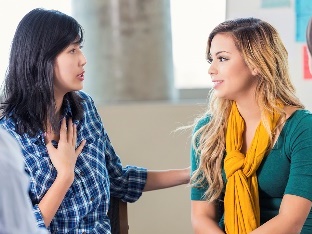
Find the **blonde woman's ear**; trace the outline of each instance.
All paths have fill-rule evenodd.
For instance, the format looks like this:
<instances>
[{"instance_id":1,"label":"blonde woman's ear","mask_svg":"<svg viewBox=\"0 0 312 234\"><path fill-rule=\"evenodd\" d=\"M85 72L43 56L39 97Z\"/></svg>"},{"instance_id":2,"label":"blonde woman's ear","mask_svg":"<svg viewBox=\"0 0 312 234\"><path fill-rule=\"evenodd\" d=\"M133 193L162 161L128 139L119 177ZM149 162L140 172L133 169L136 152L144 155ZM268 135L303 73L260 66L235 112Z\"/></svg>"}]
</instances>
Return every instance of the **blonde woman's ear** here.
<instances>
[{"instance_id":1,"label":"blonde woman's ear","mask_svg":"<svg viewBox=\"0 0 312 234\"><path fill-rule=\"evenodd\" d=\"M252 68L252 70L251 71L253 76L259 75L258 74L258 70L256 68Z\"/></svg>"}]
</instances>

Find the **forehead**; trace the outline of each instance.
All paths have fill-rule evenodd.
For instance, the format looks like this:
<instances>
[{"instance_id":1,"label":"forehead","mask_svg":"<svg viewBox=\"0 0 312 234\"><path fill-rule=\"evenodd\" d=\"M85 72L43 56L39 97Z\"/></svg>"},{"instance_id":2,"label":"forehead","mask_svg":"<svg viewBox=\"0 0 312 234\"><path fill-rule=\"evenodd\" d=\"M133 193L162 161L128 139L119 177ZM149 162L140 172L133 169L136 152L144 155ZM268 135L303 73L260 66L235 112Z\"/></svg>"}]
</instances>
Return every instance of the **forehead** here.
<instances>
[{"instance_id":1,"label":"forehead","mask_svg":"<svg viewBox=\"0 0 312 234\"><path fill-rule=\"evenodd\" d=\"M219 33L214 36L211 42L210 51L210 52L212 55L214 54L222 51L230 53L238 52L238 50L235 44L235 42L232 36L233 35L231 35L227 33Z\"/></svg>"}]
</instances>

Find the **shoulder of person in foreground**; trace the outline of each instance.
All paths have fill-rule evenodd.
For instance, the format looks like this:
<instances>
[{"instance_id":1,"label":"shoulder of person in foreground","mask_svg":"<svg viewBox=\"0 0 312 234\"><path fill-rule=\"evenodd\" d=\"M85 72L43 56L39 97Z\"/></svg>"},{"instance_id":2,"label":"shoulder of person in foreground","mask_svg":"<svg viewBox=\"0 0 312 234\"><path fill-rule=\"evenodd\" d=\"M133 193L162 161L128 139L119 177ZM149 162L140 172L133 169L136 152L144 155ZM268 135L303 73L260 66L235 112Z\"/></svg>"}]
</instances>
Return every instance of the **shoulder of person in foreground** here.
<instances>
[{"instance_id":1,"label":"shoulder of person in foreground","mask_svg":"<svg viewBox=\"0 0 312 234\"><path fill-rule=\"evenodd\" d=\"M28 196L29 179L24 170L24 163L20 147L15 139L7 132L4 129L0 128L0 184L1 188L0 193L0 201L2 205L0 212L0 227L1 233L21 233L32 234L47 233L46 229L40 229L37 227L35 217L33 213L30 199Z\"/></svg>"}]
</instances>

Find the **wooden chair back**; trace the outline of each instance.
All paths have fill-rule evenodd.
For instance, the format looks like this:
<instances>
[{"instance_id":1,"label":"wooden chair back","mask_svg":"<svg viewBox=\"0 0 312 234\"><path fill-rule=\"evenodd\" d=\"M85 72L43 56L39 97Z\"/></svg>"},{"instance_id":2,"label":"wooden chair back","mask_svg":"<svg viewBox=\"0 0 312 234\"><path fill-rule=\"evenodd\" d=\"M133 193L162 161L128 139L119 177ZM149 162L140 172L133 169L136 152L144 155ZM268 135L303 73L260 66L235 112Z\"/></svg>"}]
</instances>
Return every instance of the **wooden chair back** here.
<instances>
[{"instance_id":1,"label":"wooden chair back","mask_svg":"<svg viewBox=\"0 0 312 234\"><path fill-rule=\"evenodd\" d=\"M117 198L111 196L110 203L108 214L111 224L111 230L112 234L128 234L129 227L128 224L127 204L128 203L124 202Z\"/></svg>"}]
</instances>

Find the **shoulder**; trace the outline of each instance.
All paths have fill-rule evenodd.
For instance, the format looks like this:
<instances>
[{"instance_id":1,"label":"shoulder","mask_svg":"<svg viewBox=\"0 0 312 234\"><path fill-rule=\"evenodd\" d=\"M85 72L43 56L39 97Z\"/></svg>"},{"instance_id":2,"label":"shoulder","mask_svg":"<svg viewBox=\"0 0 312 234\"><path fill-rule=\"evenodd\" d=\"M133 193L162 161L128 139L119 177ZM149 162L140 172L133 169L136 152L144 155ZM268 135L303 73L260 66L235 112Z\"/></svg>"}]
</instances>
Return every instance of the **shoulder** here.
<instances>
[{"instance_id":1,"label":"shoulder","mask_svg":"<svg viewBox=\"0 0 312 234\"><path fill-rule=\"evenodd\" d=\"M197 132L198 130L208 124L211 118L211 116L206 114L205 115L199 118L195 121L194 130L193 128L193 133Z\"/></svg>"},{"instance_id":2,"label":"shoulder","mask_svg":"<svg viewBox=\"0 0 312 234\"><path fill-rule=\"evenodd\" d=\"M19 170L22 170L24 166L23 161L21 156L22 154L21 149L17 141L4 129L0 127L0 155L1 165L7 164L12 166L10 167L19 168Z\"/></svg>"},{"instance_id":3,"label":"shoulder","mask_svg":"<svg viewBox=\"0 0 312 234\"><path fill-rule=\"evenodd\" d=\"M82 101L88 102L92 102L92 103L94 102L91 96L85 92L83 91L76 91L75 93L82 99L84 100Z\"/></svg>"},{"instance_id":4,"label":"shoulder","mask_svg":"<svg viewBox=\"0 0 312 234\"><path fill-rule=\"evenodd\" d=\"M16 125L17 125L16 121L13 117L7 116L2 116L0 119L0 123L1 135L7 135L7 134L11 135L16 138L18 134L17 135L16 129Z\"/></svg>"},{"instance_id":5,"label":"shoulder","mask_svg":"<svg viewBox=\"0 0 312 234\"><path fill-rule=\"evenodd\" d=\"M99 114L96 106L94 102L94 101L90 95L82 91L77 91L77 94L81 97L83 101L82 106L83 104L84 114L83 122L86 123L87 123L88 127L97 129L101 129L103 126L102 120L100 115Z\"/></svg>"},{"instance_id":6,"label":"shoulder","mask_svg":"<svg viewBox=\"0 0 312 234\"><path fill-rule=\"evenodd\" d=\"M11 149L18 145L16 141L7 131L7 130L2 127L0 127L0 145L1 145L0 149L2 148Z\"/></svg>"},{"instance_id":7,"label":"shoulder","mask_svg":"<svg viewBox=\"0 0 312 234\"><path fill-rule=\"evenodd\" d=\"M303 109L299 109L294 112L287 120L285 124L285 127L286 133L289 139L298 140L303 138L310 139L312 140L312 113L308 110Z\"/></svg>"},{"instance_id":8,"label":"shoulder","mask_svg":"<svg viewBox=\"0 0 312 234\"><path fill-rule=\"evenodd\" d=\"M287 120L291 123L293 124L300 125L308 125L305 127L311 127L312 129L312 114L309 110L303 109L299 109L292 113Z\"/></svg>"},{"instance_id":9,"label":"shoulder","mask_svg":"<svg viewBox=\"0 0 312 234\"><path fill-rule=\"evenodd\" d=\"M85 92L81 91L76 91L76 94L82 99L82 103L84 110L88 112L89 111L95 111L96 109L96 107L93 99L90 95Z\"/></svg>"},{"instance_id":10,"label":"shoulder","mask_svg":"<svg viewBox=\"0 0 312 234\"><path fill-rule=\"evenodd\" d=\"M21 134L18 133L16 129L17 129L17 124L16 120L12 117L2 117L0 120L0 128L1 130L0 134L2 137L8 138L8 141L11 142L11 145L16 145L17 149L22 151L23 153L26 148L32 148L33 144L33 143L37 138L37 136L30 137L27 133ZM10 140L13 138L14 139L14 143ZM3 138L2 141L3 143ZM12 148L14 147L9 147Z\"/></svg>"}]
</instances>

